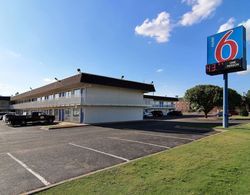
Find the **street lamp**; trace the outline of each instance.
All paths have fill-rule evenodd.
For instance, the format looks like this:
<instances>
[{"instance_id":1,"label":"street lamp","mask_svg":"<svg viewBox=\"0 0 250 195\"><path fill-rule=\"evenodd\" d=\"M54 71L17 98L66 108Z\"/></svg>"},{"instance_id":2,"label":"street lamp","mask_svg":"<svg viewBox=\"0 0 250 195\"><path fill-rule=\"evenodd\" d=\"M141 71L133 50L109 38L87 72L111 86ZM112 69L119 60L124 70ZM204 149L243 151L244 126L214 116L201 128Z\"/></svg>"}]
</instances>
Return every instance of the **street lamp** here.
<instances>
[{"instance_id":1,"label":"street lamp","mask_svg":"<svg viewBox=\"0 0 250 195\"><path fill-rule=\"evenodd\" d=\"M56 76L54 79L59 82L61 82Z\"/></svg>"},{"instance_id":2,"label":"street lamp","mask_svg":"<svg viewBox=\"0 0 250 195\"><path fill-rule=\"evenodd\" d=\"M77 71L80 75L81 73L81 69L79 68L78 67Z\"/></svg>"},{"instance_id":3,"label":"street lamp","mask_svg":"<svg viewBox=\"0 0 250 195\"><path fill-rule=\"evenodd\" d=\"M151 85L155 84L153 83L155 82L151 81ZM152 92L153 94L154 97L154 92Z\"/></svg>"}]
</instances>

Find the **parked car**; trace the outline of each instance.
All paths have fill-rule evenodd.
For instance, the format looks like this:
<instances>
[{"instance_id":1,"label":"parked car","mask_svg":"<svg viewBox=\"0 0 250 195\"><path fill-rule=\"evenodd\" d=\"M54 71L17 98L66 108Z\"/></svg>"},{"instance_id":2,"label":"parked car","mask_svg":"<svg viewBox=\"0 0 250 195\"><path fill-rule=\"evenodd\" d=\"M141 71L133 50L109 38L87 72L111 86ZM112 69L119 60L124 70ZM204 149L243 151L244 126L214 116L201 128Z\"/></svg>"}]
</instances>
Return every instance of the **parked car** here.
<instances>
[{"instance_id":1,"label":"parked car","mask_svg":"<svg viewBox=\"0 0 250 195\"><path fill-rule=\"evenodd\" d=\"M52 115L48 115L42 112L34 112L30 115L7 115L5 118L5 122L13 126L18 125L26 125L28 123L43 123L52 124L54 122L55 118L56 117Z\"/></svg>"},{"instance_id":2,"label":"parked car","mask_svg":"<svg viewBox=\"0 0 250 195\"><path fill-rule=\"evenodd\" d=\"M182 112L180 111L171 111L167 113L167 116L183 116Z\"/></svg>"},{"instance_id":3,"label":"parked car","mask_svg":"<svg viewBox=\"0 0 250 195\"><path fill-rule=\"evenodd\" d=\"M151 112L153 116L154 117L163 117L163 112L161 111L153 111Z\"/></svg>"},{"instance_id":4,"label":"parked car","mask_svg":"<svg viewBox=\"0 0 250 195\"><path fill-rule=\"evenodd\" d=\"M14 115L16 114L14 112L10 112L4 115L3 116L2 120L6 123L7 123L9 116Z\"/></svg>"},{"instance_id":5,"label":"parked car","mask_svg":"<svg viewBox=\"0 0 250 195\"><path fill-rule=\"evenodd\" d=\"M0 115L0 120L2 120L4 115L8 113L5 112L1 112Z\"/></svg>"},{"instance_id":6,"label":"parked car","mask_svg":"<svg viewBox=\"0 0 250 195\"><path fill-rule=\"evenodd\" d=\"M221 111L217 113L217 117L222 117L223 115L223 111ZM231 116L233 115L230 113L228 113L229 118Z\"/></svg>"},{"instance_id":7,"label":"parked car","mask_svg":"<svg viewBox=\"0 0 250 195\"><path fill-rule=\"evenodd\" d=\"M149 118L153 117L153 114L150 112L146 112L145 110L143 113L144 118Z\"/></svg>"},{"instance_id":8,"label":"parked car","mask_svg":"<svg viewBox=\"0 0 250 195\"><path fill-rule=\"evenodd\" d=\"M239 115L239 112L238 112L234 110L228 112L232 115Z\"/></svg>"}]
</instances>

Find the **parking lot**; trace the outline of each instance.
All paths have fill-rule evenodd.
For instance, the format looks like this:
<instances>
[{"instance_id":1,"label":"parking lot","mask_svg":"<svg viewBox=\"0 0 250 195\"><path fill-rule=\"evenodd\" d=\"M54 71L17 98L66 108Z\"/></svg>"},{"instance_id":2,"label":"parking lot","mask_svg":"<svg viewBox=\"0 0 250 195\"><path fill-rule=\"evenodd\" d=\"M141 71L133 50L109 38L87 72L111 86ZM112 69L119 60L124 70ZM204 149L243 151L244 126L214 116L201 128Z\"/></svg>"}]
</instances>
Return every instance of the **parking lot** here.
<instances>
[{"instance_id":1,"label":"parking lot","mask_svg":"<svg viewBox=\"0 0 250 195\"><path fill-rule=\"evenodd\" d=\"M185 144L209 135L217 133L209 129L209 127L220 125L216 123L210 123L206 125L208 129L205 129L203 123L192 123L192 127L186 122L171 120L162 121L158 120L147 121L122 123L62 129L48 131L40 129L40 126L10 127L0 122L0 194L17 194L39 188L71 178L89 173L101 169L122 163L131 161L131 160L172 148L179 145Z\"/></svg>"}]
</instances>

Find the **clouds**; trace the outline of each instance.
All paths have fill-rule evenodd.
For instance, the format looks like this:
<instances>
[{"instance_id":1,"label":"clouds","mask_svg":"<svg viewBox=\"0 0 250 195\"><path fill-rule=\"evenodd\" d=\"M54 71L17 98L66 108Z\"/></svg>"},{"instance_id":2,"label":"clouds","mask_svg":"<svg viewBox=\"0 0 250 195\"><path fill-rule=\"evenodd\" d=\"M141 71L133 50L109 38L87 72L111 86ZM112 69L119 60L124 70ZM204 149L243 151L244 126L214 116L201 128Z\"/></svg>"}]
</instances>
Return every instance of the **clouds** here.
<instances>
[{"instance_id":1,"label":"clouds","mask_svg":"<svg viewBox=\"0 0 250 195\"><path fill-rule=\"evenodd\" d=\"M23 56L19 53L15 51L9 50L5 49L7 50L0 51L0 57L3 58L14 59L22 57Z\"/></svg>"},{"instance_id":2,"label":"clouds","mask_svg":"<svg viewBox=\"0 0 250 195\"><path fill-rule=\"evenodd\" d=\"M159 73L163 72L163 69L159 68L161 69L157 69L156 72Z\"/></svg>"},{"instance_id":3,"label":"clouds","mask_svg":"<svg viewBox=\"0 0 250 195\"><path fill-rule=\"evenodd\" d=\"M184 0L181 2L186 2L187 4L192 6L192 10L189 12L185 13L182 17L180 21L180 24L183 26L190 26L203 20L207 18L215 11L217 7L221 4L222 0Z\"/></svg>"},{"instance_id":4,"label":"clouds","mask_svg":"<svg viewBox=\"0 0 250 195\"><path fill-rule=\"evenodd\" d=\"M192 6L192 10L186 13L184 13L180 20L176 24L172 24L171 21L171 17L169 13L165 11L160 13L159 13L157 17L151 20L147 18L144 21L141 25L137 25L135 28L135 32L137 35L141 35L141 36L154 38L158 43L163 43L168 42L173 28L180 26L190 26L203 20L209 17L215 11L217 7L221 4L222 0L182 0L182 3L186 3L187 5Z\"/></svg>"},{"instance_id":5,"label":"clouds","mask_svg":"<svg viewBox=\"0 0 250 195\"><path fill-rule=\"evenodd\" d=\"M250 65L247 65L247 69L248 70L244 71L237 72L238 75L246 75L250 74Z\"/></svg>"},{"instance_id":6,"label":"clouds","mask_svg":"<svg viewBox=\"0 0 250 195\"><path fill-rule=\"evenodd\" d=\"M217 32L219 32L217 33L221 32L225 31L234 27L235 20L232 16L230 19L229 17L229 20L225 23L220 26Z\"/></svg>"},{"instance_id":7,"label":"clouds","mask_svg":"<svg viewBox=\"0 0 250 195\"><path fill-rule=\"evenodd\" d=\"M250 19L247 20L242 22L238 25L243 25L246 29L246 40L249 41L250 41Z\"/></svg>"},{"instance_id":8,"label":"clouds","mask_svg":"<svg viewBox=\"0 0 250 195\"><path fill-rule=\"evenodd\" d=\"M135 27L135 33L139 35L150 37L154 38L158 43L163 43L168 41L170 36L171 29L170 18L170 14L166 12L160 12L156 18L151 20L147 19L140 25Z\"/></svg>"},{"instance_id":9,"label":"clouds","mask_svg":"<svg viewBox=\"0 0 250 195\"><path fill-rule=\"evenodd\" d=\"M235 24L235 20L232 16L227 22L223 24L219 27L218 32L221 32L235 27L236 26ZM247 20L242 22L238 24L238 26L243 25L246 29L246 40L249 41L250 41L250 19Z\"/></svg>"}]
</instances>

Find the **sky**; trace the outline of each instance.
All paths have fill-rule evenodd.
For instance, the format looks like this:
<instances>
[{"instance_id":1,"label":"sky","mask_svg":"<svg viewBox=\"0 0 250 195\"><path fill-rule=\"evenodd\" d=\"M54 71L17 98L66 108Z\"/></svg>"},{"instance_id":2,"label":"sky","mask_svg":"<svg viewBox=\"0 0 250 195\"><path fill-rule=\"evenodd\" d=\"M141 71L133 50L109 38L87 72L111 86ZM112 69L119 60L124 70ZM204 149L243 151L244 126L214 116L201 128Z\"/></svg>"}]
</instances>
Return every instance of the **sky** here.
<instances>
[{"instance_id":1,"label":"sky","mask_svg":"<svg viewBox=\"0 0 250 195\"><path fill-rule=\"evenodd\" d=\"M75 0L71 1L57 0L0 0L0 95L13 95L17 92L21 93L49 83L54 82L54 78L62 79L77 73L77 67L83 72L119 78L124 75L125 79L148 83L154 82L156 90L155 95L172 96L183 96L187 89L199 84L210 84L223 86L222 75L214 76L205 75L205 67L207 58L206 43L207 36L243 24L247 30L247 60L250 65L250 11L250 1L244 0L127 0ZM247 72L235 73L229 73L229 87L235 89L241 94L250 89L250 66Z\"/></svg>"}]
</instances>

